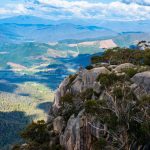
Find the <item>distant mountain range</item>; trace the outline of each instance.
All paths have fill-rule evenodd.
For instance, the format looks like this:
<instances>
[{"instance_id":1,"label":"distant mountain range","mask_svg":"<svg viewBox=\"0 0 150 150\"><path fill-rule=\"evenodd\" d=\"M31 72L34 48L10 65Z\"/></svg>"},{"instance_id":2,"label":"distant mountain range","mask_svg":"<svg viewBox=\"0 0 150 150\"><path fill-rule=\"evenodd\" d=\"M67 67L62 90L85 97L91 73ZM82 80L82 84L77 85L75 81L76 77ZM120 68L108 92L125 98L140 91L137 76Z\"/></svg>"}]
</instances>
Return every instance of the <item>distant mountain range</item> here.
<instances>
[{"instance_id":1,"label":"distant mountain range","mask_svg":"<svg viewBox=\"0 0 150 150\"><path fill-rule=\"evenodd\" d=\"M150 32L150 22L149 20L145 21L124 22L114 21L95 20L92 22L89 20L82 22L84 21L78 20L62 20L54 21L36 17L32 16L16 16L16 17L1 19L0 22L0 41L3 42L26 42L30 41L39 42L53 42L67 40L67 39L78 40L97 39L104 39L111 38L126 34L126 33L135 34L133 33L138 34L144 33L149 34Z\"/></svg>"},{"instance_id":2,"label":"distant mountain range","mask_svg":"<svg viewBox=\"0 0 150 150\"><path fill-rule=\"evenodd\" d=\"M69 23L65 24L54 25L36 24L22 24L6 23L2 23L4 24L0 24L0 37L1 41L8 42L17 41L22 41L22 42L26 41L45 42L54 42L67 39L76 39L81 40L79 39L93 38L112 37L117 35L118 33L111 30L103 27L91 26L86 26L70 24Z\"/></svg>"}]
</instances>

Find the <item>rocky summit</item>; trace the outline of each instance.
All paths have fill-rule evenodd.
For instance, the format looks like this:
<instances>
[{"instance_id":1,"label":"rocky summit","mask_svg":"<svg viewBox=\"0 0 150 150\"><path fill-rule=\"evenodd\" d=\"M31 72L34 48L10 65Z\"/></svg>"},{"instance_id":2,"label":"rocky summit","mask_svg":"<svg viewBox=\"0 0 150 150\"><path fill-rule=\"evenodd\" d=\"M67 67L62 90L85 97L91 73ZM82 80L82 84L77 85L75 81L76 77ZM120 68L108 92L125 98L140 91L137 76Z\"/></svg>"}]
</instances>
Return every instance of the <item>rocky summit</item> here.
<instances>
[{"instance_id":1,"label":"rocky summit","mask_svg":"<svg viewBox=\"0 0 150 150\"><path fill-rule=\"evenodd\" d=\"M150 75L149 56L149 50L143 51L144 55L139 57L136 55L142 52L138 50L136 51L127 49L119 51L121 50L112 49L107 51L101 56L93 56L91 65L84 68L81 67L76 73L65 78L63 82L59 86L55 93L54 101L52 106L49 110L47 122L42 121L34 122L23 131L22 136L27 141L27 145L16 146L13 150L19 149L24 150L36 149L43 150L117 150L150 150ZM125 57L121 57L123 52ZM131 60L128 56L132 56Z\"/></svg>"},{"instance_id":2,"label":"rocky summit","mask_svg":"<svg viewBox=\"0 0 150 150\"><path fill-rule=\"evenodd\" d=\"M96 110L92 110L88 114L84 102L91 101L97 103L104 103L104 100L107 101L105 105L106 108L103 108L103 111L113 111L114 115L116 114L118 118L123 117L121 113L131 114L127 111L131 111L131 107L135 107L136 103L142 101L141 98L145 95L150 94L150 71L143 72L135 74L134 76L123 84L124 87L119 88L129 88L137 98L132 98L132 95L130 98L131 101L126 104L125 105L118 88L118 100L123 101L120 107L117 103L117 96L113 96L112 91L115 87L111 85L105 88L103 87L103 83L97 80L100 75L109 75L115 72L117 77L125 76L125 73L119 74L122 69L126 69L132 67L136 67L132 64L121 64L111 71L104 67L100 67L89 70L84 69L79 71L75 76L73 82L72 79L74 77L67 77L60 85L56 92L53 106L50 111L48 120L49 124L53 123L53 131L59 138L59 144L67 150L88 150L93 149L93 143L98 140L102 137L106 139L106 142L110 143L106 149L112 149L113 142L117 142L116 149L128 143L124 143L129 141L123 138L130 138L126 135L124 135L127 129L124 129L124 125L115 125L119 127L118 128L116 132L110 131L107 123L105 123L98 119L102 114L95 115L93 111L96 111L97 108L94 108L92 102L88 107ZM130 149L138 149L138 147L143 147L144 150L148 149L149 145L138 145L137 141L132 141L133 143L129 144L128 147ZM142 117L141 119L140 116L129 116L135 121L140 122L144 122L146 118L141 113ZM75 112L70 112L70 105L75 106ZM145 109L148 109L150 103L148 103ZM125 110L119 110L118 106ZM69 94L73 96L73 98L69 97ZM68 115L67 121L66 119L66 115ZM67 101L67 95L69 99ZM115 84L117 84L117 80ZM145 110L141 110L141 112ZM113 80L113 78L110 79Z\"/></svg>"}]
</instances>

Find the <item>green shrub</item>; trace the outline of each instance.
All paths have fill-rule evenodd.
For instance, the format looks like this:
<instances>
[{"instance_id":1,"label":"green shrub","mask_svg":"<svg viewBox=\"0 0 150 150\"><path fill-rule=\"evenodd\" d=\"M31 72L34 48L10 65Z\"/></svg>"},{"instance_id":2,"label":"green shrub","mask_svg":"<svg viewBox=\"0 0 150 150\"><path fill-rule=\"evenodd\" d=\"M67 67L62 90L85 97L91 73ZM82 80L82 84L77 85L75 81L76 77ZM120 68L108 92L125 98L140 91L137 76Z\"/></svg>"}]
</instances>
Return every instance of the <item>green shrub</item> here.
<instances>
[{"instance_id":1,"label":"green shrub","mask_svg":"<svg viewBox=\"0 0 150 150\"><path fill-rule=\"evenodd\" d=\"M69 75L69 83L67 84L67 88L70 88L71 85L76 78L77 76L77 74L73 74L75 75Z\"/></svg>"},{"instance_id":2,"label":"green shrub","mask_svg":"<svg viewBox=\"0 0 150 150\"><path fill-rule=\"evenodd\" d=\"M99 63L101 61L101 57L99 56L95 56L91 57L91 63L94 64Z\"/></svg>"},{"instance_id":3,"label":"green shrub","mask_svg":"<svg viewBox=\"0 0 150 150\"><path fill-rule=\"evenodd\" d=\"M65 94L62 98L61 96L61 100L63 104L66 103L72 104L73 102L73 95L70 93Z\"/></svg>"},{"instance_id":4,"label":"green shrub","mask_svg":"<svg viewBox=\"0 0 150 150\"><path fill-rule=\"evenodd\" d=\"M19 144L15 144L14 146L13 144L12 150L20 150L20 145Z\"/></svg>"},{"instance_id":5,"label":"green shrub","mask_svg":"<svg viewBox=\"0 0 150 150\"><path fill-rule=\"evenodd\" d=\"M92 65L90 65L85 68L88 70L90 70L94 68Z\"/></svg>"},{"instance_id":6,"label":"green shrub","mask_svg":"<svg viewBox=\"0 0 150 150\"><path fill-rule=\"evenodd\" d=\"M132 139L134 134L134 139L135 137L138 143L143 145L148 144L150 137L150 121L146 120L144 121L146 122L140 123L139 123L135 121L131 120L129 124L129 132L128 130L131 139Z\"/></svg>"},{"instance_id":7,"label":"green shrub","mask_svg":"<svg viewBox=\"0 0 150 150\"><path fill-rule=\"evenodd\" d=\"M145 96L141 97L140 101L138 101L138 106L149 105L150 103L150 95L143 95Z\"/></svg>"},{"instance_id":8,"label":"green shrub","mask_svg":"<svg viewBox=\"0 0 150 150\"><path fill-rule=\"evenodd\" d=\"M116 82L120 80L120 76L119 78L115 73L110 73L112 74L101 74L97 77L97 81L99 81L102 86L106 87L110 86Z\"/></svg>"},{"instance_id":9,"label":"green shrub","mask_svg":"<svg viewBox=\"0 0 150 150\"><path fill-rule=\"evenodd\" d=\"M129 68L122 71L125 72L129 78L132 78L137 72L138 74L138 70L133 68Z\"/></svg>"},{"instance_id":10,"label":"green shrub","mask_svg":"<svg viewBox=\"0 0 150 150\"><path fill-rule=\"evenodd\" d=\"M105 138L102 137L100 138L95 142L94 142L93 146L94 144L93 148L94 146L94 150L104 150L107 145L107 142Z\"/></svg>"},{"instance_id":11,"label":"green shrub","mask_svg":"<svg viewBox=\"0 0 150 150\"><path fill-rule=\"evenodd\" d=\"M144 57L144 64L146 65L150 65L150 49L146 49L148 50L145 50Z\"/></svg>"},{"instance_id":12,"label":"green shrub","mask_svg":"<svg viewBox=\"0 0 150 150\"><path fill-rule=\"evenodd\" d=\"M64 149L61 145L57 144L58 145L54 144L52 145L50 150L64 150Z\"/></svg>"},{"instance_id":13,"label":"green shrub","mask_svg":"<svg viewBox=\"0 0 150 150\"><path fill-rule=\"evenodd\" d=\"M67 108L66 108L62 115L66 122L68 121L71 115L76 114L76 110L74 106L72 106Z\"/></svg>"},{"instance_id":14,"label":"green shrub","mask_svg":"<svg viewBox=\"0 0 150 150\"><path fill-rule=\"evenodd\" d=\"M23 138L28 141L31 141L36 142L42 144L49 141L50 140L48 132L46 123L44 122L46 121L40 120L42 121L37 121L37 123L33 122L29 125L28 124L27 128L22 131L21 136Z\"/></svg>"},{"instance_id":15,"label":"green shrub","mask_svg":"<svg viewBox=\"0 0 150 150\"><path fill-rule=\"evenodd\" d=\"M113 91L114 96L117 96L115 97L119 99L123 98L123 92L121 88L117 87L118 88L114 88Z\"/></svg>"},{"instance_id":16,"label":"green shrub","mask_svg":"<svg viewBox=\"0 0 150 150\"><path fill-rule=\"evenodd\" d=\"M86 99L91 99L93 94L93 89L91 88L86 89L84 92L83 91L80 95L81 99L85 100Z\"/></svg>"},{"instance_id":17,"label":"green shrub","mask_svg":"<svg viewBox=\"0 0 150 150\"><path fill-rule=\"evenodd\" d=\"M76 79L77 75L78 74L73 74L75 75L71 75L69 76L70 82L71 83Z\"/></svg>"},{"instance_id":18,"label":"green shrub","mask_svg":"<svg viewBox=\"0 0 150 150\"><path fill-rule=\"evenodd\" d=\"M97 102L94 100L89 100L85 102L85 112L91 114L95 114L97 112L98 106Z\"/></svg>"}]
</instances>

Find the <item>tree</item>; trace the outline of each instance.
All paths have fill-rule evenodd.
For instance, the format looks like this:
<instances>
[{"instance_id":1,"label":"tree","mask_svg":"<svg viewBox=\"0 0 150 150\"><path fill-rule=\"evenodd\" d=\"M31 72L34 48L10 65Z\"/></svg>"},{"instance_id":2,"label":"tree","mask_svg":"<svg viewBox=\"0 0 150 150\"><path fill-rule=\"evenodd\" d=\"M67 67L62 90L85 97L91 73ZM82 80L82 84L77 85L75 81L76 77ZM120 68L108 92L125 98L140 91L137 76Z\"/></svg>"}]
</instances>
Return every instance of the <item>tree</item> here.
<instances>
[{"instance_id":1,"label":"tree","mask_svg":"<svg viewBox=\"0 0 150 150\"><path fill-rule=\"evenodd\" d=\"M40 120L42 121L33 122L24 129L21 134L21 137L28 141L30 141L42 144L42 143L49 142L50 138L49 134L48 133L47 126L45 122L46 121Z\"/></svg>"}]
</instances>

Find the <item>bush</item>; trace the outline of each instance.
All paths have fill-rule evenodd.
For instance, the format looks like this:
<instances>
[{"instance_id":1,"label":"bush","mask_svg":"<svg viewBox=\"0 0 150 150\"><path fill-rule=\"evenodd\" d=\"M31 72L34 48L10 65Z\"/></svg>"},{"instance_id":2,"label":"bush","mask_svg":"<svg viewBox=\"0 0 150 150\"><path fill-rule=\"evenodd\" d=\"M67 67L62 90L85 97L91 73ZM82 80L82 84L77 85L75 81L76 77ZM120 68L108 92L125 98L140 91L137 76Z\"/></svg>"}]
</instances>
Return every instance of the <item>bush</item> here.
<instances>
[{"instance_id":1,"label":"bush","mask_svg":"<svg viewBox=\"0 0 150 150\"><path fill-rule=\"evenodd\" d=\"M116 82L120 80L120 76L119 78L116 74L112 73L110 74L100 74L97 79L97 81L99 81L102 86L106 87L110 86Z\"/></svg>"},{"instance_id":2,"label":"bush","mask_svg":"<svg viewBox=\"0 0 150 150\"><path fill-rule=\"evenodd\" d=\"M138 74L138 70L133 68L129 68L122 71L125 72L129 78L132 78L137 72Z\"/></svg>"},{"instance_id":3,"label":"bush","mask_svg":"<svg viewBox=\"0 0 150 150\"><path fill-rule=\"evenodd\" d=\"M33 122L29 125L28 124L27 128L22 131L21 136L23 138L28 141L31 141L42 144L46 142L49 142L50 139L49 136L46 123L44 122L46 121L40 120L42 121L37 121L37 123Z\"/></svg>"},{"instance_id":4,"label":"bush","mask_svg":"<svg viewBox=\"0 0 150 150\"><path fill-rule=\"evenodd\" d=\"M13 144L12 150L20 150L20 145L18 144L14 145Z\"/></svg>"},{"instance_id":5,"label":"bush","mask_svg":"<svg viewBox=\"0 0 150 150\"><path fill-rule=\"evenodd\" d=\"M146 65L150 65L150 49L146 49L148 50L145 50L144 57L144 64Z\"/></svg>"},{"instance_id":6,"label":"bush","mask_svg":"<svg viewBox=\"0 0 150 150\"><path fill-rule=\"evenodd\" d=\"M99 63L101 61L101 57L99 56L95 56L91 57L91 63L94 64Z\"/></svg>"},{"instance_id":7,"label":"bush","mask_svg":"<svg viewBox=\"0 0 150 150\"><path fill-rule=\"evenodd\" d=\"M97 112L98 106L97 102L94 100L89 100L85 102L85 112L91 114L95 114Z\"/></svg>"},{"instance_id":8,"label":"bush","mask_svg":"<svg viewBox=\"0 0 150 150\"><path fill-rule=\"evenodd\" d=\"M91 99L93 94L93 90L94 89L90 88L88 89L87 89L83 92L80 94L81 99L85 100L86 99Z\"/></svg>"},{"instance_id":9,"label":"bush","mask_svg":"<svg viewBox=\"0 0 150 150\"><path fill-rule=\"evenodd\" d=\"M65 108L63 113L62 114L62 115L66 122L68 121L71 115L76 114L76 110L74 106L69 107Z\"/></svg>"},{"instance_id":10,"label":"bush","mask_svg":"<svg viewBox=\"0 0 150 150\"><path fill-rule=\"evenodd\" d=\"M70 88L71 85L76 78L77 76L77 74L73 74L75 75L69 75L69 82L67 86L67 88Z\"/></svg>"},{"instance_id":11,"label":"bush","mask_svg":"<svg viewBox=\"0 0 150 150\"><path fill-rule=\"evenodd\" d=\"M51 150L64 150L64 148L60 145L59 144L55 145L53 144L51 148Z\"/></svg>"},{"instance_id":12,"label":"bush","mask_svg":"<svg viewBox=\"0 0 150 150\"><path fill-rule=\"evenodd\" d=\"M114 88L113 91L114 96L117 96L115 97L119 99L123 98L123 92L121 88L117 87L118 88Z\"/></svg>"},{"instance_id":13,"label":"bush","mask_svg":"<svg viewBox=\"0 0 150 150\"><path fill-rule=\"evenodd\" d=\"M94 146L94 150L104 150L107 144L107 143L106 139L101 137L102 138L100 138L95 142L94 142L93 146L94 144L93 148Z\"/></svg>"},{"instance_id":14,"label":"bush","mask_svg":"<svg viewBox=\"0 0 150 150\"><path fill-rule=\"evenodd\" d=\"M62 98L61 96L61 99L62 103L63 101L63 104L66 103L72 104L73 102L73 95L70 93L65 94Z\"/></svg>"},{"instance_id":15,"label":"bush","mask_svg":"<svg viewBox=\"0 0 150 150\"><path fill-rule=\"evenodd\" d=\"M85 68L88 70L90 70L94 68L92 65L90 65Z\"/></svg>"},{"instance_id":16,"label":"bush","mask_svg":"<svg viewBox=\"0 0 150 150\"><path fill-rule=\"evenodd\" d=\"M139 106L148 105L150 104L150 96L148 95L143 95L145 96L141 97L140 101L138 101L138 104Z\"/></svg>"},{"instance_id":17,"label":"bush","mask_svg":"<svg viewBox=\"0 0 150 150\"><path fill-rule=\"evenodd\" d=\"M134 139L135 137L138 143L139 144L140 144L144 145L149 143L150 135L150 121L148 121L146 120L145 122L141 123L139 123L135 121L131 120L129 124L129 134L131 139L132 139L134 134Z\"/></svg>"}]
</instances>

